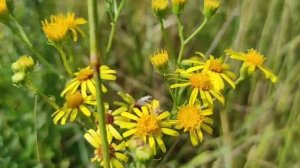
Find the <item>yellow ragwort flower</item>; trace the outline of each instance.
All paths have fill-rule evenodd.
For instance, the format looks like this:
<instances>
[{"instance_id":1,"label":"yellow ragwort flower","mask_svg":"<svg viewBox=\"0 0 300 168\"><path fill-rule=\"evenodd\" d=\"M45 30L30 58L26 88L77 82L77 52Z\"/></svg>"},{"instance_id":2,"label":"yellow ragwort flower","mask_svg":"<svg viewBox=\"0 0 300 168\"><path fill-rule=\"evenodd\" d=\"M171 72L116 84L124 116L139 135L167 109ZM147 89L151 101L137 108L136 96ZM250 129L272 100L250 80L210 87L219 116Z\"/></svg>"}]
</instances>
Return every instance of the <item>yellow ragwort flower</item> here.
<instances>
[{"instance_id":1,"label":"yellow ragwort flower","mask_svg":"<svg viewBox=\"0 0 300 168\"><path fill-rule=\"evenodd\" d=\"M273 83L277 82L277 76L272 73L269 69L264 66L264 65L266 58L261 54L257 51L253 49L248 50L248 52L246 53L242 53L234 51L230 49L229 49L224 52L227 54L233 59L239 60L244 62L241 69L246 69L248 74L250 75L254 73L254 72L257 68L261 70L264 74L266 78L271 80Z\"/></svg>"},{"instance_id":2,"label":"yellow ragwort flower","mask_svg":"<svg viewBox=\"0 0 300 168\"><path fill-rule=\"evenodd\" d=\"M8 12L7 3L6 5L6 0L0 0L0 15L2 15Z\"/></svg>"},{"instance_id":3,"label":"yellow ragwort flower","mask_svg":"<svg viewBox=\"0 0 300 168\"><path fill-rule=\"evenodd\" d=\"M66 102L63 107L54 112L51 116L54 117L53 120L56 125L60 119L60 124L64 125L69 117L69 119L72 123L75 120L78 114L78 112L82 112L85 116L91 116L91 112L87 106L88 105L96 106L96 101L94 97L92 96L88 96L84 97L78 92L74 92L76 93L70 93L66 95Z\"/></svg>"},{"instance_id":4,"label":"yellow ragwort flower","mask_svg":"<svg viewBox=\"0 0 300 168\"><path fill-rule=\"evenodd\" d=\"M210 134L212 134L212 128L207 124L212 124L213 120L207 116L212 114L212 109L208 109L202 110L201 109L200 105L187 105L180 108L177 117L175 129L183 129L184 132L189 132L191 141L194 146L198 145L203 139L203 134L201 128Z\"/></svg>"},{"instance_id":5,"label":"yellow ragwort flower","mask_svg":"<svg viewBox=\"0 0 300 168\"><path fill-rule=\"evenodd\" d=\"M213 101L212 96L213 96L223 104L224 104L224 98L221 93L220 90L219 85L216 85L216 81L215 76L208 75L210 74L206 72L190 72L186 70L178 69L177 71L184 82L171 85L171 88L184 87L190 86L192 90L190 97L189 102L190 105L194 104L199 94L204 105L205 104L213 105Z\"/></svg>"},{"instance_id":6,"label":"yellow ragwort flower","mask_svg":"<svg viewBox=\"0 0 300 168\"><path fill-rule=\"evenodd\" d=\"M93 76L94 74L93 68L92 70L90 66L87 67L78 71L79 72L74 73L76 77L69 82L66 86L64 90L62 91L61 96L63 96L67 93L69 92L71 93L75 93L80 87L81 93L84 97L88 95L89 94L96 95L96 91L95 80ZM101 79L106 80L116 80L116 71L111 69L107 66L106 65L102 65L100 68L101 73L100 75ZM107 92L106 86L102 85L102 90L103 92Z\"/></svg>"},{"instance_id":7,"label":"yellow ragwort flower","mask_svg":"<svg viewBox=\"0 0 300 168\"><path fill-rule=\"evenodd\" d=\"M104 108L106 108L105 119L107 135L108 141L112 141L113 137L114 138L118 140L122 140L123 138L121 135L114 126L117 125L119 124L117 123L124 121L124 117L120 116L121 113L127 111L127 108L125 107L120 107L113 111L112 110L108 110L109 106L108 106ZM99 121L99 116L97 112L94 112L93 114L96 120L97 126Z\"/></svg>"},{"instance_id":8,"label":"yellow ragwort flower","mask_svg":"<svg viewBox=\"0 0 300 168\"><path fill-rule=\"evenodd\" d=\"M204 12L203 10L204 15L208 18L212 17L216 12L217 10L220 6L220 1L218 0L204 0Z\"/></svg>"},{"instance_id":9,"label":"yellow ragwort flower","mask_svg":"<svg viewBox=\"0 0 300 168\"><path fill-rule=\"evenodd\" d=\"M166 148L162 139L163 135L164 134L172 136L179 136L178 132L177 132L169 128L174 124L174 121L168 119L170 113L166 111L162 112L159 106L159 100L153 100L151 104L143 106L140 108L134 108L133 111L135 113L124 112L120 114L124 117L130 119L130 121L124 121L119 123L121 128L130 129L123 133L123 137L127 137L132 136L141 138L144 142L149 144L150 148L154 156L156 153L156 142L159 147L165 154Z\"/></svg>"},{"instance_id":10,"label":"yellow ragwort flower","mask_svg":"<svg viewBox=\"0 0 300 168\"><path fill-rule=\"evenodd\" d=\"M224 88L224 80L233 88L235 88L235 82L232 80L234 79L236 75L232 72L230 70L230 65L223 62L222 58L217 58L217 59L212 56L210 56L210 58L208 60L204 61L200 60L197 56L195 59L195 57L188 60L184 60L184 62L191 63L195 66L192 67L187 69L186 71L188 72L192 72L196 71L201 70L208 72L210 76L214 76L211 78L215 79L214 84L217 85L219 85L215 87L222 89Z\"/></svg>"},{"instance_id":11,"label":"yellow ragwort flower","mask_svg":"<svg viewBox=\"0 0 300 168\"><path fill-rule=\"evenodd\" d=\"M49 40L54 42L61 41L66 35L70 30L72 32L74 41L77 41L78 37L77 35L77 31L82 34L83 34L80 28L78 27L79 25L87 23L85 19L81 18L75 18L75 14L73 13L69 13L66 15L61 14L55 15L51 15L50 22L47 20L42 21L42 28L44 32Z\"/></svg>"},{"instance_id":12,"label":"yellow ragwort flower","mask_svg":"<svg viewBox=\"0 0 300 168\"><path fill-rule=\"evenodd\" d=\"M167 9L168 5L168 0L152 0L152 9L155 11L163 11Z\"/></svg>"},{"instance_id":13,"label":"yellow ragwort flower","mask_svg":"<svg viewBox=\"0 0 300 168\"><path fill-rule=\"evenodd\" d=\"M124 141L117 145L118 144L113 143L110 141L108 141L109 145L110 157L110 166L113 168L124 168L124 163L121 162L126 162L128 161L128 157L124 154L120 152L124 152L126 148L125 143ZM102 166L104 165L103 159L102 148L101 150L102 144L99 131L96 132L95 130L91 129L90 129L84 134L84 138L95 148L94 153L94 157L90 160L94 161L92 162L96 161L100 162L101 167Z\"/></svg>"},{"instance_id":14,"label":"yellow ragwort flower","mask_svg":"<svg viewBox=\"0 0 300 168\"><path fill-rule=\"evenodd\" d=\"M169 60L169 56L166 50L162 50L160 51L159 51L155 54L150 57L150 61L155 68L159 68L165 65L167 65L167 64Z\"/></svg>"}]
</instances>

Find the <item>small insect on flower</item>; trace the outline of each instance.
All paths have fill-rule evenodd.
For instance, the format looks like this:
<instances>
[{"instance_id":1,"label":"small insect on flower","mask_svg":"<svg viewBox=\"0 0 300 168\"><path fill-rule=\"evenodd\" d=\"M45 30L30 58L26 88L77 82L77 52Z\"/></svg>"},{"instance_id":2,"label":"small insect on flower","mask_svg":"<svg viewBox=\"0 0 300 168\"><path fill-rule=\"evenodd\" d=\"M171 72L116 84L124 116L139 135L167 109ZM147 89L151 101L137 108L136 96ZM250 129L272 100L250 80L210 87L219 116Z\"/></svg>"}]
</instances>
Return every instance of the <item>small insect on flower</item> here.
<instances>
[{"instance_id":1,"label":"small insect on flower","mask_svg":"<svg viewBox=\"0 0 300 168\"><path fill-rule=\"evenodd\" d=\"M131 121L120 122L120 128L130 129L123 133L123 137L129 137L131 136L141 138L146 143L148 143L154 155L156 154L156 142L161 150L161 151L166 152L166 148L162 139L163 135L164 134L172 136L179 136L178 132L175 131L170 128L175 122L169 119L170 113L166 111L158 113L156 112L159 106L159 100L153 100L151 104L147 105L141 107L141 109L137 108L132 109L134 113L124 112L120 114ZM151 108L148 107L151 106Z\"/></svg>"},{"instance_id":2,"label":"small insect on flower","mask_svg":"<svg viewBox=\"0 0 300 168\"><path fill-rule=\"evenodd\" d=\"M90 66L87 67L78 71L79 72L74 73L76 77L69 82L66 86L64 90L62 91L61 96L64 96L67 92L74 93L80 88L81 94L85 97L89 94L96 95L96 91L95 80L93 76L94 74L93 68L92 70ZM111 69L107 66L106 65L102 65L100 68L101 73L100 75L101 79L106 80L111 80L109 81L116 80L116 71ZM103 92L107 92L107 88L103 85L102 86L102 90Z\"/></svg>"},{"instance_id":3,"label":"small insect on flower","mask_svg":"<svg viewBox=\"0 0 300 168\"><path fill-rule=\"evenodd\" d=\"M79 27L77 26L80 25L87 23L85 19L81 18L75 18L75 14L73 13L69 13L66 15L61 14L55 15L51 15L50 20L50 22L47 20L42 21L42 28L45 34L49 40L53 42L57 42L63 40L68 32L71 31L73 36L74 41L77 41L78 37L77 35L77 31L82 34L84 34L83 33Z\"/></svg>"},{"instance_id":4,"label":"small insect on flower","mask_svg":"<svg viewBox=\"0 0 300 168\"><path fill-rule=\"evenodd\" d=\"M178 129L183 129L184 132L189 132L191 141L193 146L195 146L199 144L199 142L202 142L203 138L203 134L201 128L210 134L212 134L212 128L207 124L211 124L213 123L212 119L207 116L212 114L212 109L208 109L202 110L201 109L200 105L185 105L179 109L177 116L176 124L175 128Z\"/></svg>"},{"instance_id":5,"label":"small insect on flower","mask_svg":"<svg viewBox=\"0 0 300 168\"><path fill-rule=\"evenodd\" d=\"M213 96L223 104L224 104L224 98L220 91L221 88L218 88L218 84L217 86L214 78L215 77L208 74L210 73L204 72L191 72L186 70L180 69L176 71L179 72L179 77L185 82L171 85L171 88L184 87L190 86L192 90L190 97L189 102L190 105L194 104L199 94L203 104L207 104L211 106L213 105L213 101L212 96Z\"/></svg>"},{"instance_id":6,"label":"small insect on flower","mask_svg":"<svg viewBox=\"0 0 300 168\"><path fill-rule=\"evenodd\" d=\"M3 15L7 13L8 12L7 3L6 5L6 0L0 0L0 15Z\"/></svg>"},{"instance_id":7,"label":"small insect on flower","mask_svg":"<svg viewBox=\"0 0 300 168\"><path fill-rule=\"evenodd\" d=\"M266 58L261 54L257 51L253 49L248 50L248 52L246 53L242 53L234 51L230 49L228 49L224 52L227 54L233 59L239 60L244 62L241 68L241 75L245 75L244 76L253 74L254 72L257 68L261 70L264 74L266 78L271 80L274 83L276 83L278 79L276 75L275 75L267 68L264 65ZM244 74L244 70L246 73L248 74Z\"/></svg>"},{"instance_id":8,"label":"small insect on flower","mask_svg":"<svg viewBox=\"0 0 300 168\"><path fill-rule=\"evenodd\" d=\"M214 76L211 78L215 79L215 85L219 85L216 87L222 89L224 88L224 80L233 88L235 88L235 84L233 80L234 79L236 75L232 72L230 70L230 66L223 61L221 57L217 59L212 56L209 56L211 57L207 60L203 61L199 58L198 57L194 57L190 59L182 61L185 63L192 64L194 65L192 67L187 69L186 71L188 72L192 72L196 71L201 70L208 72L210 76Z\"/></svg>"},{"instance_id":9,"label":"small insect on flower","mask_svg":"<svg viewBox=\"0 0 300 168\"><path fill-rule=\"evenodd\" d=\"M121 135L114 126L120 124L118 123L124 121L124 117L120 116L121 113L127 111L127 108L125 107L120 107L113 111L111 110L109 110L109 106L106 106L105 119L107 135L108 141L112 141L113 137L114 138L118 140L122 140L123 138ZM99 121L99 116L97 112L94 112L93 114L96 120L97 126Z\"/></svg>"},{"instance_id":10,"label":"small insect on flower","mask_svg":"<svg viewBox=\"0 0 300 168\"><path fill-rule=\"evenodd\" d=\"M117 145L118 144L113 143L110 141L108 141L109 145L110 163L111 167L116 168L124 168L124 162L128 162L128 157L124 154L120 152L124 152L126 148L125 146L125 142L124 141ZM103 159L102 148L101 150L102 144L99 131L96 131L92 129L89 129L84 135L84 137L95 149L94 153L94 157L91 159L93 162L96 161L100 162L100 165L103 166L104 164Z\"/></svg>"},{"instance_id":11,"label":"small insect on flower","mask_svg":"<svg viewBox=\"0 0 300 168\"><path fill-rule=\"evenodd\" d=\"M72 123L77 118L78 112L83 112L81 113L88 117L91 116L91 112L88 107L88 105L96 106L96 101L94 97L95 96L82 96L82 94L78 92L74 92L76 93L68 93L65 98L66 98L66 102L63 107L54 112L51 116L54 117L53 120L56 125L60 119L60 124L64 125L69 117L69 119Z\"/></svg>"}]
</instances>

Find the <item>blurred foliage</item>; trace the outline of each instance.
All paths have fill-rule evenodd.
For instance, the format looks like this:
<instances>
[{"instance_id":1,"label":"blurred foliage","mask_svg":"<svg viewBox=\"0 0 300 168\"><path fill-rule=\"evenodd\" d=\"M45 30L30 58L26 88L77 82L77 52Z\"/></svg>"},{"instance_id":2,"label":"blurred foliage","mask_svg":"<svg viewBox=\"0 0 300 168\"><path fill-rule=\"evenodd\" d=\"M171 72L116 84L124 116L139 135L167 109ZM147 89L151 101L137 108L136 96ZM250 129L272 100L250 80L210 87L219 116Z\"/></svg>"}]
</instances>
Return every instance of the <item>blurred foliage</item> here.
<instances>
[{"instance_id":1,"label":"blurred foliage","mask_svg":"<svg viewBox=\"0 0 300 168\"><path fill-rule=\"evenodd\" d=\"M300 60L298 55L300 51L300 1L291 0L223 0L221 8L216 15L196 38L186 50L185 57L193 55L197 51L218 56L222 55L225 49L230 48L243 51L249 48L256 48L268 57L269 66L280 78L279 82L274 86L264 80L259 74L239 85L236 90L229 93L225 107L219 107L214 114L214 136L207 138L199 148L192 148L187 137L183 136L177 140L174 149L162 167L183 167L187 168L200 167L284 167L299 167L300 145L299 117L300 105L300 91L299 87L300 75ZM31 54L21 40L10 31L5 25L0 24L0 38L2 42L0 46L0 91L1 95L0 104L0 167L6 168L23 167L90 167L89 159L92 153L82 136L82 128L73 123L65 126L54 126L50 115L54 110L39 98L35 105L35 96L20 88L13 86L11 82L11 65L20 55ZM121 13L113 43L112 53L105 56L108 64L118 70L118 85L111 85L112 90L124 90L138 97L149 94L164 102L165 107L170 106L170 99L160 77L154 73L148 60L149 56L158 49L166 47L163 41L158 22L151 12L150 1L128 1ZM53 14L62 12L75 11L76 15L87 18L87 13L85 1L60 0L43 0L15 1L14 14L24 27L34 45L48 61L54 64L61 75L65 74L57 52L49 45L41 30L41 21ZM59 104L63 104L59 95L66 82L63 78L47 71L43 66L39 65L33 74L32 80L39 89L48 95L53 95ZM88 65L88 26L83 26L86 38L80 38L79 43L65 43L68 54L72 56L72 64L74 69ZM182 16L186 32L192 32L203 18L201 12L202 0L197 1L189 1ZM99 1L100 39L101 50L103 56L108 39L110 28L109 19L105 11L105 5L103 1ZM174 52L178 52L179 46L175 17L170 14L165 21L169 38L174 48ZM35 126L37 130L40 161L37 160ZM117 99L116 95L110 93L105 97L109 100ZM36 105L37 111L37 125L35 125L34 109Z\"/></svg>"}]
</instances>

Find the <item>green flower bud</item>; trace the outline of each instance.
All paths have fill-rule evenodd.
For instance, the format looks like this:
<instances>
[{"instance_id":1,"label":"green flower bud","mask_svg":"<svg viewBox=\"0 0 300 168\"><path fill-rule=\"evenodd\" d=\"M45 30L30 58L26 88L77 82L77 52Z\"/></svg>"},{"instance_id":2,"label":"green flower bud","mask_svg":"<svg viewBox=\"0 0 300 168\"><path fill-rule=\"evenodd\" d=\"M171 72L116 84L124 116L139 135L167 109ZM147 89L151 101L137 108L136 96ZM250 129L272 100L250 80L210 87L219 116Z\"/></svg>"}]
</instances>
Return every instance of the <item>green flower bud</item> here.
<instances>
[{"instance_id":1,"label":"green flower bud","mask_svg":"<svg viewBox=\"0 0 300 168\"><path fill-rule=\"evenodd\" d=\"M220 1L218 0L204 0L204 8L203 13L206 18L211 18L216 12L220 6Z\"/></svg>"},{"instance_id":2,"label":"green flower bud","mask_svg":"<svg viewBox=\"0 0 300 168\"><path fill-rule=\"evenodd\" d=\"M12 77L12 82L16 84L20 84L24 82L26 78L26 74L23 72L19 72L15 73Z\"/></svg>"}]
</instances>

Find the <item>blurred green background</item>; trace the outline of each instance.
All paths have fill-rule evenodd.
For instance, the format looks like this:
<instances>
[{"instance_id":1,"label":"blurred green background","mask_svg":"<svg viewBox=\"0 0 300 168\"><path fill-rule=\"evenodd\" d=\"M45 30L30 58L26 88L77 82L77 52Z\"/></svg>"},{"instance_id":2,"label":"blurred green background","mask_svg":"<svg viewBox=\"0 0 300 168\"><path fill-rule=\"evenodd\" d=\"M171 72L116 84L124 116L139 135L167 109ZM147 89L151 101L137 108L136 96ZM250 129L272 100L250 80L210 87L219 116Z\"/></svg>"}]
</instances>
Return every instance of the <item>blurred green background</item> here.
<instances>
[{"instance_id":1,"label":"blurred green background","mask_svg":"<svg viewBox=\"0 0 300 168\"><path fill-rule=\"evenodd\" d=\"M193 55L197 51L218 56L222 55L225 49L230 48L241 51L251 48L257 49L267 57L268 67L279 76L279 82L274 86L259 73L239 85L236 90L229 92L225 107L218 106L214 114L214 135L206 136L204 142L197 148L192 147L187 137L181 136L180 143L162 167L183 167L187 168L202 167L224 167L228 168L251 167L273 168L277 167L288 168L300 168L300 116L300 91L299 87L300 75L300 0L223 0L221 8L200 34L196 37L186 49L185 57ZM55 111L39 97L35 105L35 96L23 89L12 85L11 78L12 74L11 65L18 57L25 54L34 56L17 36L4 24L0 24L0 95L0 167L6 168L59 167L92 167L89 160L93 152L82 136L84 129L75 124L68 124L64 126L55 126L50 115ZM117 99L116 91L123 90L139 98L140 96L151 95L161 101L164 107L170 107L171 100L160 76L154 72L148 60L149 56L157 50L166 47L163 41L158 22L151 12L151 0L144 1L128 0L121 13L113 43L112 52L107 56L106 63L118 71L118 77L117 84L110 85L110 91L106 96L106 100L110 102ZM49 19L51 14L75 12L77 16L87 18L87 9L85 1L64 0L37 0L19 1L15 0L13 13L24 28L32 42L48 61L55 65L61 76L49 72L40 64L32 74L32 80L36 87L46 94L55 98L61 106L63 102L59 95L67 81L64 77L66 74L60 61L60 57L53 47L49 46L41 28L41 20ZM65 46L71 58L73 70L87 66L89 61L89 52L88 25L81 26L86 35L76 43L66 41ZM203 19L201 12L203 0L189 0L186 6L182 17L186 35L191 33ZM110 21L105 9L105 2L99 0L99 22L100 32L98 36L100 40L101 50L104 54L110 30ZM165 21L169 38L176 54L179 49L179 40L177 32L176 18L170 13ZM36 132L38 139L40 162L37 158L36 145ZM37 107L37 120L35 125L34 108ZM234 66L235 71L238 72L238 66Z\"/></svg>"}]
</instances>

